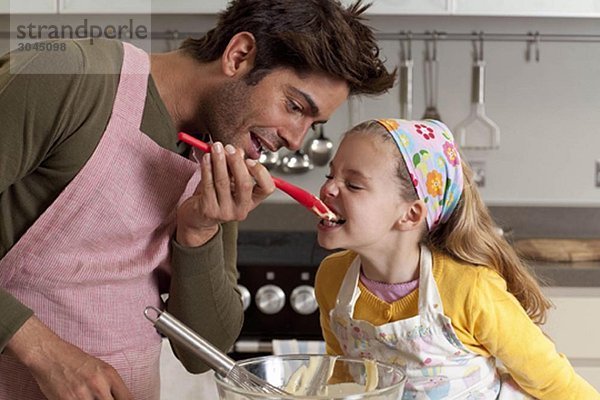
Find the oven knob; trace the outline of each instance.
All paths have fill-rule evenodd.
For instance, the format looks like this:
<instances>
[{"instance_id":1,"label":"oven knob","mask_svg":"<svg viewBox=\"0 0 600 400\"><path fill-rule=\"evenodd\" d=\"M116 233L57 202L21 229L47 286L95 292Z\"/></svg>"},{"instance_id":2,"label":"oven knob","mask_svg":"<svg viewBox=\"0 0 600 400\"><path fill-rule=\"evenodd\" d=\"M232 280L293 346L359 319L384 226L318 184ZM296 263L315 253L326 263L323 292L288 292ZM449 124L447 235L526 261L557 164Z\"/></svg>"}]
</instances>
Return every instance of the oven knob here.
<instances>
[{"instance_id":1,"label":"oven knob","mask_svg":"<svg viewBox=\"0 0 600 400\"><path fill-rule=\"evenodd\" d=\"M266 314L276 314L284 307L285 303L285 294L281 288L277 286L273 285L265 285L260 288L257 292L255 298L256 305L260 311Z\"/></svg>"},{"instance_id":2,"label":"oven knob","mask_svg":"<svg viewBox=\"0 0 600 400\"><path fill-rule=\"evenodd\" d=\"M311 286L305 285L296 287L291 294L290 301L292 308L298 313L303 315L307 315L311 314L317 310L318 306L315 295L314 288Z\"/></svg>"},{"instance_id":3,"label":"oven knob","mask_svg":"<svg viewBox=\"0 0 600 400\"><path fill-rule=\"evenodd\" d=\"M243 309L244 311L249 307L251 300L250 292L249 291L246 287L242 285L238 285L238 290L239 290L243 305Z\"/></svg>"}]
</instances>

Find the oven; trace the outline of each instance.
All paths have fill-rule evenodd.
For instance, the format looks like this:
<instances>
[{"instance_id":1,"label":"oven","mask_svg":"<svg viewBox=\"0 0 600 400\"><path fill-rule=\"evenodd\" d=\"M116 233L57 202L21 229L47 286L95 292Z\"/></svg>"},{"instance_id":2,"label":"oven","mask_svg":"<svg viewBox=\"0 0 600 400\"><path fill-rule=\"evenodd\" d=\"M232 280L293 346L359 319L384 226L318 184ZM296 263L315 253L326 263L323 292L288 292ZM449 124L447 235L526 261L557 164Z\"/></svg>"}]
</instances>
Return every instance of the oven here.
<instances>
[{"instance_id":1,"label":"oven","mask_svg":"<svg viewBox=\"0 0 600 400\"><path fill-rule=\"evenodd\" d=\"M315 274L321 260L330 253L318 245L315 232L290 232L240 231L238 237L238 260L237 264L239 273L238 285L242 294L245 312L245 318L241 333L230 355L235 359L241 359L273 353L272 343L273 339L322 340L317 303L314 294L314 284Z\"/></svg>"}]
</instances>

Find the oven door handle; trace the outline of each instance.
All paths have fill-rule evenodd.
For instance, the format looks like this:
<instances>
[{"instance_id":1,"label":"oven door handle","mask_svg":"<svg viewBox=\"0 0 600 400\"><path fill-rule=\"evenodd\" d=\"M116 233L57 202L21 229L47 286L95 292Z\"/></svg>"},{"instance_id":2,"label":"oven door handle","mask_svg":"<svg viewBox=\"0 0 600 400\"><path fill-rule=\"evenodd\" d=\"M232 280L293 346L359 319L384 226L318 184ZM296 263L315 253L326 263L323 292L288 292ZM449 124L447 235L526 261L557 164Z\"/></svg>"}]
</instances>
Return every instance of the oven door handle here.
<instances>
[{"instance_id":1,"label":"oven door handle","mask_svg":"<svg viewBox=\"0 0 600 400\"><path fill-rule=\"evenodd\" d=\"M237 340L234 345L234 351L238 353L273 353L273 345L271 341L249 340Z\"/></svg>"}]
</instances>

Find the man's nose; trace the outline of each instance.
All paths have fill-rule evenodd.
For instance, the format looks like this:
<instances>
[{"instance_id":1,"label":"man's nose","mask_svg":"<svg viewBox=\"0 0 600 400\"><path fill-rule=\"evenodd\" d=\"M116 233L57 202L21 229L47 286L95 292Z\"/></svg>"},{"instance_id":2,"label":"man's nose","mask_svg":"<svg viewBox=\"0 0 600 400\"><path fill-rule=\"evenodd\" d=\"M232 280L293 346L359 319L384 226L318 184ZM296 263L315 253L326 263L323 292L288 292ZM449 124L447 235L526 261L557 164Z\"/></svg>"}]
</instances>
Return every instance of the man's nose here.
<instances>
[{"instance_id":1,"label":"man's nose","mask_svg":"<svg viewBox=\"0 0 600 400\"><path fill-rule=\"evenodd\" d=\"M312 122L310 120L305 123L295 125L288 130L283 131L280 135L284 140L287 148L294 151L300 149L302 145L308 131L311 126Z\"/></svg>"}]
</instances>

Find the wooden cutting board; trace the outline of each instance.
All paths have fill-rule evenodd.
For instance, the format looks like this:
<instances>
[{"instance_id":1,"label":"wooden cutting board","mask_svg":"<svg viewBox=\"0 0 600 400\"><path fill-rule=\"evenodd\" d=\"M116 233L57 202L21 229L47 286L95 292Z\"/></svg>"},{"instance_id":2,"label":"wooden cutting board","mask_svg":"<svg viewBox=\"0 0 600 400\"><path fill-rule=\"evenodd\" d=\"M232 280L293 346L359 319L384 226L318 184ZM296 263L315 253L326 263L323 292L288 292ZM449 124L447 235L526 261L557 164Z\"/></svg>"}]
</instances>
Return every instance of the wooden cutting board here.
<instances>
[{"instance_id":1,"label":"wooden cutting board","mask_svg":"<svg viewBox=\"0 0 600 400\"><path fill-rule=\"evenodd\" d=\"M562 262L593 261L600 261L600 239L529 239L517 240L514 244L514 248L521 257L531 260Z\"/></svg>"}]
</instances>

